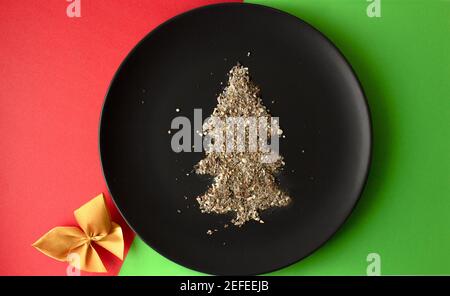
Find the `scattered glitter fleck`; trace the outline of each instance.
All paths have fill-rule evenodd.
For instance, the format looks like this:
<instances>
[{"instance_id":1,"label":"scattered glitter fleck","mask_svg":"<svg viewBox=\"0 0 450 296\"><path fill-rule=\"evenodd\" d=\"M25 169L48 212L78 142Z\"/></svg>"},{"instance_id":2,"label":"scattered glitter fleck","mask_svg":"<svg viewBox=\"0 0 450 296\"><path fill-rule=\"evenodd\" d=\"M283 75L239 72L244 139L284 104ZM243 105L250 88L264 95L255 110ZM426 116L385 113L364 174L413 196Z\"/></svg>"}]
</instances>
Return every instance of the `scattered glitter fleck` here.
<instances>
[{"instance_id":1,"label":"scattered glitter fleck","mask_svg":"<svg viewBox=\"0 0 450 296\"><path fill-rule=\"evenodd\" d=\"M182 211L179 209L177 211L178 214L181 214Z\"/></svg>"},{"instance_id":2,"label":"scattered glitter fleck","mask_svg":"<svg viewBox=\"0 0 450 296\"><path fill-rule=\"evenodd\" d=\"M211 230L207 230L207 232L205 232L209 235L212 235L213 233L213 231Z\"/></svg>"},{"instance_id":3,"label":"scattered glitter fleck","mask_svg":"<svg viewBox=\"0 0 450 296\"><path fill-rule=\"evenodd\" d=\"M251 53L249 50L247 53L247 57L250 57Z\"/></svg>"},{"instance_id":4,"label":"scattered glitter fleck","mask_svg":"<svg viewBox=\"0 0 450 296\"><path fill-rule=\"evenodd\" d=\"M168 134L171 134L171 130L168 130Z\"/></svg>"},{"instance_id":5,"label":"scattered glitter fleck","mask_svg":"<svg viewBox=\"0 0 450 296\"><path fill-rule=\"evenodd\" d=\"M141 100L141 104L144 104L146 102L143 100Z\"/></svg>"},{"instance_id":6,"label":"scattered glitter fleck","mask_svg":"<svg viewBox=\"0 0 450 296\"><path fill-rule=\"evenodd\" d=\"M180 109L178 108L175 109L176 112L180 112Z\"/></svg>"}]
</instances>

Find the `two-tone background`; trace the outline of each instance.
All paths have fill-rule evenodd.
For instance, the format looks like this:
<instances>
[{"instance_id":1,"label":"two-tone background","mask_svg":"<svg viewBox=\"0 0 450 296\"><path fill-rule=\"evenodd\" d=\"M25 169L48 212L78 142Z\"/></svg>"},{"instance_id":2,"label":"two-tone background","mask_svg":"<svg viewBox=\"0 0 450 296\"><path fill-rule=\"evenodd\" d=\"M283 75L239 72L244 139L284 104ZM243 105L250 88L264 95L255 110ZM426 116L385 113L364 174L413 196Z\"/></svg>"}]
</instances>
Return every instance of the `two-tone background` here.
<instances>
[{"instance_id":1,"label":"two-tone background","mask_svg":"<svg viewBox=\"0 0 450 296\"><path fill-rule=\"evenodd\" d=\"M369 0L260 0L248 1L278 8L302 18L326 34L346 56L354 68L366 92L372 113L374 129L374 150L372 168L365 192L355 211L342 229L323 247L305 260L274 273L280 275L307 275L366 274L367 256L372 253L379 255L382 274L450 274L450 0L381 0L381 17L369 17L367 7L373 3ZM65 11L71 0L22 1L0 0L0 275L65 275L67 265L53 260L36 251L30 244L54 226L76 225L72 212L99 193L107 191L101 170L98 148L98 126L103 99L111 79L122 60L140 39L162 22L189 9L223 1L207 0L80 0L81 17L68 17ZM113 217L124 229L127 254L123 263L107 252L99 252L111 275L189 275L198 274L167 260L147 246L128 229L116 210L112 210Z\"/></svg>"}]
</instances>

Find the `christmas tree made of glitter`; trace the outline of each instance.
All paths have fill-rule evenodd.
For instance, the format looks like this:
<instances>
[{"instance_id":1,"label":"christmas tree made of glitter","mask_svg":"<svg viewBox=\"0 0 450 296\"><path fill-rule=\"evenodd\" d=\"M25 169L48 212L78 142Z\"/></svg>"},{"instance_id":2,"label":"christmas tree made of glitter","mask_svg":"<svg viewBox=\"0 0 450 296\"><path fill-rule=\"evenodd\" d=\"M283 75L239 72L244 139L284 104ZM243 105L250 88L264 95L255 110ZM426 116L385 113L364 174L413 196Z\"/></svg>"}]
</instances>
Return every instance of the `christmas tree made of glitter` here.
<instances>
[{"instance_id":1,"label":"christmas tree made of glitter","mask_svg":"<svg viewBox=\"0 0 450 296\"><path fill-rule=\"evenodd\" d=\"M248 221L253 220L264 223L260 216L260 211L275 207L282 207L288 205L291 200L289 196L279 188L276 178L277 173L284 165L282 157L277 155L276 161L270 162L262 162L263 153L259 149L254 153L247 150L240 152L236 151L227 152L225 148L220 151L214 150L206 151L206 156L194 167L197 174L214 176L213 183L204 194L196 198L203 213L214 213L219 214L232 213L236 214L231 222L239 227ZM250 81L249 69L238 64L230 70L228 84L217 99L218 103L211 116L224 121L231 117L248 118L266 118L271 119L271 115L263 104L259 95L259 88ZM203 127L203 134L207 135L213 131L214 127L206 121ZM282 133L281 129L277 128L278 137Z\"/></svg>"}]
</instances>

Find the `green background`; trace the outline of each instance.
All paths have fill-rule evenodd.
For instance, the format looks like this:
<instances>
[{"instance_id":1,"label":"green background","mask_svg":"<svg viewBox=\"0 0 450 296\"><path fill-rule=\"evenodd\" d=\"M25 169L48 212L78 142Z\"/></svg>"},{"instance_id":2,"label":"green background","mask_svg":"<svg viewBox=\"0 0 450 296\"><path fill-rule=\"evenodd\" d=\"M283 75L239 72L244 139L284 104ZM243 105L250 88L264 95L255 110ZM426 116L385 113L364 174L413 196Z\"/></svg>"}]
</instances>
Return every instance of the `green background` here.
<instances>
[{"instance_id":1,"label":"green background","mask_svg":"<svg viewBox=\"0 0 450 296\"><path fill-rule=\"evenodd\" d=\"M246 1L274 7L298 16L316 27L331 39L350 61L363 85L370 105L374 128L374 150L372 166L367 186L360 202L347 223L328 243L309 257L294 265L273 273L277 275L364 275L368 264L366 258L369 253L376 252L381 256L381 274L450 274L450 128L450 1L416 0L381 0L381 18L369 18L366 13L369 2L361 0L267 0L263 1ZM120 275L195 275L200 273L186 269L164 258L136 238L124 263Z\"/></svg>"}]
</instances>

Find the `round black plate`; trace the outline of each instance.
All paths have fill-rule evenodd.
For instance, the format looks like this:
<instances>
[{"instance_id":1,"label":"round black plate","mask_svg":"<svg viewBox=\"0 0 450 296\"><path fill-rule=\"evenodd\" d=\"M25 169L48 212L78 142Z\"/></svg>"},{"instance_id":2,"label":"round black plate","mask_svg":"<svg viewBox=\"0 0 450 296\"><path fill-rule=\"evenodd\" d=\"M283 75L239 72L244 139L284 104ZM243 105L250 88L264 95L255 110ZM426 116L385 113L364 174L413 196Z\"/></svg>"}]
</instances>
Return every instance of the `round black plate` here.
<instances>
[{"instance_id":1,"label":"round black plate","mask_svg":"<svg viewBox=\"0 0 450 296\"><path fill-rule=\"evenodd\" d=\"M307 256L327 241L345 221L354 207L364 186L370 162L371 148L371 124L367 105L362 89L350 66L332 43L314 28L295 17L273 9L257 5L239 4L221 4L196 9L178 16L163 24L143 39L126 58L114 78L104 103L100 132L100 150L104 174L113 199L128 223L145 242L164 256L184 266L207 273L232 275L265 273L291 264ZM232 216L201 214L194 198L207 190L210 180L191 173L194 164L204 157L204 153L174 153L171 148L171 136L168 132L172 119L180 114L193 120L193 108L202 108L204 117L209 116L216 104L216 97L227 80L227 72L238 62L249 67L254 82L261 87L263 101L273 116L278 116L287 138L281 139L280 150L287 164L279 177L280 185L294 199L290 206L261 213L266 224L250 222L240 228L233 226L222 228ZM214 235L206 235L207 229L219 229Z\"/></svg>"}]
</instances>

